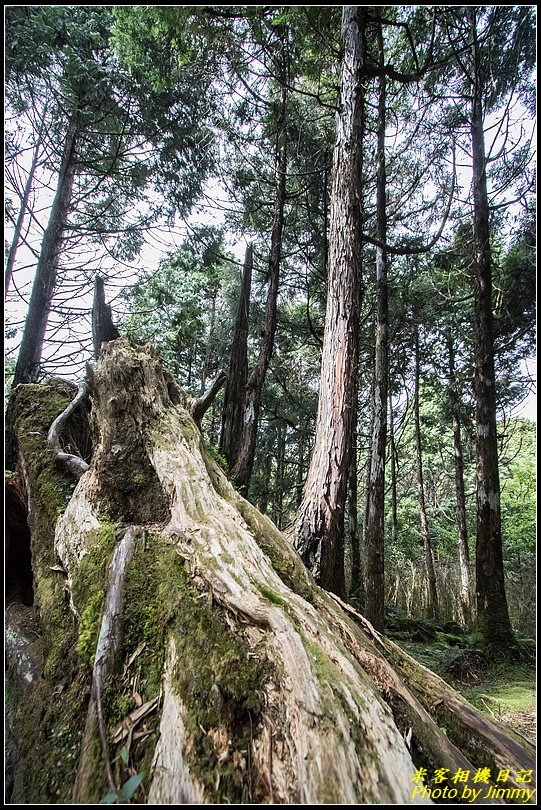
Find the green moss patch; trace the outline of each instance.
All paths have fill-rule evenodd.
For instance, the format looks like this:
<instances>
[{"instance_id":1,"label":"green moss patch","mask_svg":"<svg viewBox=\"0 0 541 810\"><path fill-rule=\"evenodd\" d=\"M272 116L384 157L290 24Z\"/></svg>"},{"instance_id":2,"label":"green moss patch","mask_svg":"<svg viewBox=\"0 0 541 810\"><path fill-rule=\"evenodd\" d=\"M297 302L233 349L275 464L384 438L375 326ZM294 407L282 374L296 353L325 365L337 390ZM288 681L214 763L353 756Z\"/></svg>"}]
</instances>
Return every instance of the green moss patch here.
<instances>
[{"instance_id":1,"label":"green moss patch","mask_svg":"<svg viewBox=\"0 0 541 810\"><path fill-rule=\"evenodd\" d=\"M510 713L534 712L536 705L536 674L534 665L518 662L514 663L506 662L493 665L479 684L462 692L466 698L478 708L488 714L502 715Z\"/></svg>"},{"instance_id":2,"label":"green moss patch","mask_svg":"<svg viewBox=\"0 0 541 810\"><path fill-rule=\"evenodd\" d=\"M29 520L35 601L40 617L40 630L44 653L43 674L30 693L14 694L16 718L15 731L20 755L16 770L12 803L69 803L76 770L85 704L89 685L88 678L79 671L75 645L76 641L75 620L70 610L63 575L50 569L56 564L54 548L54 531L58 517L66 508L76 483L75 479L57 464L54 451L47 445L47 433L54 419L66 408L72 397L71 388L59 381L52 381L46 385L20 385L13 391L10 409L19 448L25 460L28 489L33 501L33 508Z\"/></svg>"},{"instance_id":3,"label":"green moss patch","mask_svg":"<svg viewBox=\"0 0 541 810\"><path fill-rule=\"evenodd\" d=\"M73 599L80 616L76 648L81 665L89 670L93 667L95 653L101 625L107 584L107 570L116 543L114 529L114 525L105 520L98 529L91 533L88 543L88 550L81 561L72 587Z\"/></svg>"},{"instance_id":4,"label":"green moss patch","mask_svg":"<svg viewBox=\"0 0 541 810\"><path fill-rule=\"evenodd\" d=\"M301 560L288 545L283 535L268 518L264 516L254 507L245 500L239 497L235 505L246 522L257 544L270 561L275 571L287 587L307 601L313 603L315 596L315 586Z\"/></svg>"},{"instance_id":5,"label":"green moss patch","mask_svg":"<svg viewBox=\"0 0 541 810\"><path fill-rule=\"evenodd\" d=\"M255 800L256 776L250 773L249 752L250 741L258 722L258 716L264 705L264 688L269 675L268 665L263 657L258 657L242 638L234 634L216 607L209 605L205 595L195 590L177 556L175 571L175 591L178 597L174 621L174 633L178 663L174 676L174 685L187 710L186 727L189 740L187 755L190 768L214 796L216 802L237 803Z\"/></svg>"},{"instance_id":6,"label":"green moss patch","mask_svg":"<svg viewBox=\"0 0 541 810\"><path fill-rule=\"evenodd\" d=\"M191 770L216 797L216 801L234 802L246 801L255 795L257 778L249 775L249 744L263 706L265 685L268 674L266 662L255 655L242 638L233 633L216 605L210 605L207 596L194 587L181 559L174 548L165 544L163 538L149 533L138 542L126 578L124 593L124 627L117 672L109 678L104 694L104 709L110 734L136 708L135 691L139 701L145 704L158 697L161 689L167 640L170 635L174 637L178 664L173 676L173 683L186 709L185 723L188 741L185 754ZM142 740L133 740L129 752L125 751L126 741L122 740L111 753L118 768L123 755L131 772L143 776L143 789L147 786L159 722L159 712L151 712L136 729L146 734Z\"/></svg>"},{"instance_id":7,"label":"green moss patch","mask_svg":"<svg viewBox=\"0 0 541 810\"><path fill-rule=\"evenodd\" d=\"M102 454L96 464L96 474L99 481L99 498L113 519L139 525L158 523L166 523L170 517L169 505L155 471L150 462L140 436L133 433L135 427L128 422L119 429L115 440L119 449L115 455L112 451Z\"/></svg>"}]
</instances>

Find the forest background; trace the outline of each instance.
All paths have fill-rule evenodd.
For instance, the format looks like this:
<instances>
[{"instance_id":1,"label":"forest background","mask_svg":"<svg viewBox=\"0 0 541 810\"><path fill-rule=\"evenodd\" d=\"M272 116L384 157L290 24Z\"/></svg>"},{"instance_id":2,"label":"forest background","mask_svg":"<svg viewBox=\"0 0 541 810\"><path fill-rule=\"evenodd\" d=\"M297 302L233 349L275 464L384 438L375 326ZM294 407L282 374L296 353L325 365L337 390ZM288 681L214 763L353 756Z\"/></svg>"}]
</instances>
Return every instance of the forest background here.
<instances>
[{"instance_id":1,"label":"forest background","mask_svg":"<svg viewBox=\"0 0 541 810\"><path fill-rule=\"evenodd\" d=\"M330 196L340 58L340 7L193 7L11 6L6 8L7 210L6 324L7 330L6 382L29 382L53 375L79 377L92 354L91 307L95 276L101 276L120 332L155 343L165 364L188 393L200 397L221 368L229 373L229 388L217 396L203 423L204 439L251 501L283 530L292 524L301 505L314 442L328 286ZM345 588L353 605L365 609L371 481L375 457L383 458L385 609L388 620L400 613L475 627L474 568L476 527L475 316L472 167L467 85L472 70L468 24L457 7L384 6L366 22L359 202L362 223L355 445L349 476L344 533ZM534 630L535 536L535 423L519 413L534 384L527 371L535 350L535 296L534 99L532 81L535 28L532 6L477 8L476 30L480 61L492 257L494 338L503 557L509 611L514 630L527 635ZM256 391L257 437L243 471L229 434L227 401L244 399L244 391ZM384 448L378 447L378 393L386 380ZM235 369L232 352L243 339L245 356ZM456 456L462 463L462 486L457 477Z\"/></svg>"}]
</instances>

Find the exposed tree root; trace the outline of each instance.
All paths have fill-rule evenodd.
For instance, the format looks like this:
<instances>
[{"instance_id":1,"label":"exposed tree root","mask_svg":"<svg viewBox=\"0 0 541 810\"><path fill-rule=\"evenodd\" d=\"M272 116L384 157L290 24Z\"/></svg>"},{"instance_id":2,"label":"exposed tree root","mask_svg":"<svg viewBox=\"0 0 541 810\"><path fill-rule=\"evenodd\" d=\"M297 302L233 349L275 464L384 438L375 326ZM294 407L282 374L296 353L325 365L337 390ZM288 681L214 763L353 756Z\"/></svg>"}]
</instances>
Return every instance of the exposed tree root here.
<instances>
[{"instance_id":1,"label":"exposed tree root","mask_svg":"<svg viewBox=\"0 0 541 810\"><path fill-rule=\"evenodd\" d=\"M202 419L204 415L211 406L220 390L226 382L227 377L224 371L220 370L217 375L203 395L188 405L188 409L192 416L196 424L200 425Z\"/></svg>"},{"instance_id":2,"label":"exposed tree root","mask_svg":"<svg viewBox=\"0 0 541 810\"><path fill-rule=\"evenodd\" d=\"M71 453L66 453L62 447L60 439L62 431L68 419L76 410L82 402L88 395L88 387L85 381L80 383L77 394L62 413L55 419L50 428L47 438L49 445L55 450L58 461L64 465L76 478L80 478L89 468L89 464L79 456Z\"/></svg>"}]
</instances>

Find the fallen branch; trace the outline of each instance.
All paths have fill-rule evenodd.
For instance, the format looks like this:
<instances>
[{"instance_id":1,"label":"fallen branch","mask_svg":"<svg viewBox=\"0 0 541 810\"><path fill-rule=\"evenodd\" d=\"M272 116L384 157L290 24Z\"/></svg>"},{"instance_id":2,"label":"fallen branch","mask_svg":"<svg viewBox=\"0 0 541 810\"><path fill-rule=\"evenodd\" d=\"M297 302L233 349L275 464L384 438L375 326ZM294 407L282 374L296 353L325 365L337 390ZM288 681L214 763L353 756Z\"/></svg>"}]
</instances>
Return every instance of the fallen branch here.
<instances>
[{"instance_id":1,"label":"fallen branch","mask_svg":"<svg viewBox=\"0 0 541 810\"><path fill-rule=\"evenodd\" d=\"M156 709L161 699L161 694L159 696L137 708L126 717L123 720L121 724L112 735L112 742L117 744L124 740L133 730L136 725L145 717L150 713Z\"/></svg>"}]
</instances>

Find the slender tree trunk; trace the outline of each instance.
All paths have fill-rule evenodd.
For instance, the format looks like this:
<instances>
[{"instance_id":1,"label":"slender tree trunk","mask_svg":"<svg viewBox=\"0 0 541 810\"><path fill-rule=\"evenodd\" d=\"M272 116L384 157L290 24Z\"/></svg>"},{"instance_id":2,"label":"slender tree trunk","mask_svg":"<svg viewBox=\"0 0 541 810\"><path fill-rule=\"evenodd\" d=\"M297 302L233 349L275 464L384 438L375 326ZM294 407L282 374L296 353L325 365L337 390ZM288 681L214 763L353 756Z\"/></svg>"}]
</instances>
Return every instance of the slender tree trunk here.
<instances>
[{"instance_id":1,"label":"slender tree trunk","mask_svg":"<svg viewBox=\"0 0 541 810\"><path fill-rule=\"evenodd\" d=\"M491 255L482 98L482 78L480 74L476 27L476 7L469 7L467 12L470 20L473 46L473 77L471 119L471 139L473 159L475 306L475 388L477 440L477 505L476 552L477 626L486 643L497 645L514 639L510 621L505 590L502 543L498 459L497 425L492 308L492 259Z\"/></svg>"},{"instance_id":2,"label":"slender tree trunk","mask_svg":"<svg viewBox=\"0 0 541 810\"><path fill-rule=\"evenodd\" d=\"M451 403L452 410L455 471L456 507L458 542L458 555L461 586L460 591L460 601L463 621L466 628L470 628L472 623L472 610L470 594L469 554L464 477L464 470L461 429L460 401L455 368L455 357L452 336L448 333L447 338Z\"/></svg>"},{"instance_id":3,"label":"slender tree trunk","mask_svg":"<svg viewBox=\"0 0 541 810\"><path fill-rule=\"evenodd\" d=\"M360 604L362 600L363 586L361 552L358 513L358 483L357 460L357 425L358 419L356 410L353 440L348 479L347 514L348 541L351 552L351 581L349 591L350 599L353 595Z\"/></svg>"},{"instance_id":4,"label":"slender tree trunk","mask_svg":"<svg viewBox=\"0 0 541 810\"><path fill-rule=\"evenodd\" d=\"M389 402L389 418L390 440L390 462L391 484L391 544L394 549L398 539L398 508L397 485L397 456L394 429L394 418L392 397Z\"/></svg>"},{"instance_id":5,"label":"slender tree trunk","mask_svg":"<svg viewBox=\"0 0 541 810\"><path fill-rule=\"evenodd\" d=\"M248 362L247 355L248 351L249 313L251 287L253 264L253 248L251 244L246 247L241 290L238 305L231 349L227 384L225 390L220 446L221 453L227 458L230 470L234 465L238 454L239 443L242 432L242 427L244 412L243 406L248 372Z\"/></svg>"},{"instance_id":6,"label":"slender tree trunk","mask_svg":"<svg viewBox=\"0 0 541 810\"><path fill-rule=\"evenodd\" d=\"M388 284L387 253L379 246L376 250L376 284L377 306L372 441L367 496L365 538L365 587L366 591L365 614L377 630L382 632L384 625L384 544L385 494L385 469L387 425L388 373ZM377 237L380 243L387 244L386 189L385 141L386 119L386 77L382 74L379 80L377 152ZM383 36L380 24L378 30L379 58L380 67L384 66Z\"/></svg>"},{"instance_id":7,"label":"slender tree trunk","mask_svg":"<svg viewBox=\"0 0 541 810\"><path fill-rule=\"evenodd\" d=\"M429 529L426 508L424 480L422 458L422 439L421 435L419 401L420 375L420 357L418 331L417 325L415 331L415 379L414 402L414 411L417 482L421 529L425 559L428 584L428 608L429 616L436 619L438 615L438 603L433 548Z\"/></svg>"},{"instance_id":8,"label":"slender tree trunk","mask_svg":"<svg viewBox=\"0 0 541 810\"><path fill-rule=\"evenodd\" d=\"M265 316L265 322L260 351L257 363L250 375L246 387L242 432L238 453L231 471L232 478L241 491L247 492L253 468L263 387L273 352L277 318L277 306L282 246L282 238L286 192L287 152L286 119L285 121L287 90L285 84L281 87L281 96L278 126L275 168L276 182L276 195L274 216L271 237L271 247L269 261L269 277Z\"/></svg>"},{"instance_id":9,"label":"slender tree trunk","mask_svg":"<svg viewBox=\"0 0 541 810\"><path fill-rule=\"evenodd\" d=\"M274 521L280 530L283 526L283 505L284 487L285 465L287 427L284 423L278 423L277 428L276 465L275 492L274 505L275 519Z\"/></svg>"},{"instance_id":10,"label":"slender tree trunk","mask_svg":"<svg viewBox=\"0 0 541 810\"><path fill-rule=\"evenodd\" d=\"M15 224L15 228L11 245L8 254L5 271L5 299L6 299L13 273L17 252L22 236L22 232L25 216L28 208L28 204L33 185L34 178L38 163L43 138L44 118L43 120L34 150L32 161L22 197L18 216Z\"/></svg>"},{"instance_id":11,"label":"slender tree trunk","mask_svg":"<svg viewBox=\"0 0 541 810\"><path fill-rule=\"evenodd\" d=\"M296 480L296 498L295 503L297 509L299 507L302 499L302 493L305 476L305 438L301 435L298 442L298 458Z\"/></svg>"},{"instance_id":12,"label":"slender tree trunk","mask_svg":"<svg viewBox=\"0 0 541 810\"><path fill-rule=\"evenodd\" d=\"M273 437L269 429L266 432L266 440L261 453L261 477L263 481L268 482L268 484L261 488L257 501L257 507L265 516L269 511L269 503L270 485L272 474L272 464L274 449Z\"/></svg>"},{"instance_id":13,"label":"slender tree trunk","mask_svg":"<svg viewBox=\"0 0 541 810\"><path fill-rule=\"evenodd\" d=\"M75 156L77 136L78 132L76 122L72 119L66 134L56 193L53 202L49 220L43 239L30 300L29 307L15 371L13 385L35 382L39 376L42 351L52 299L56 283L60 252L70 206L75 172Z\"/></svg>"},{"instance_id":14,"label":"slender tree trunk","mask_svg":"<svg viewBox=\"0 0 541 810\"><path fill-rule=\"evenodd\" d=\"M353 435L355 400L355 383L358 361L358 323L361 292L361 182L364 94L363 84L365 59L363 38L366 12L364 7L344 6L342 14L342 54L340 92L340 106L336 124L337 132L333 160L333 181L331 194L328 273L328 289L321 373L320 391L315 441L302 502L295 519L293 543L306 563L323 587L338 594L344 594L344 519Z\"/></svg>"},{"instance_id":15,"label":"slender tree trunk","mask_svg":"<svg viewBox=\"0 0 541 810\"><path fill-rule=\"evenodd\" d=\"M210 318L208 339L206 344L204 358L201 375L201 384L200 393L203 394L207 388L207 379L211 369L212 350L212 346L216 324L216 314L218 289L216 285L214 285L211 291L211 297Z\"/></svg>"}]
</instances>

